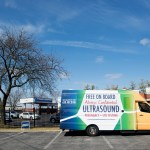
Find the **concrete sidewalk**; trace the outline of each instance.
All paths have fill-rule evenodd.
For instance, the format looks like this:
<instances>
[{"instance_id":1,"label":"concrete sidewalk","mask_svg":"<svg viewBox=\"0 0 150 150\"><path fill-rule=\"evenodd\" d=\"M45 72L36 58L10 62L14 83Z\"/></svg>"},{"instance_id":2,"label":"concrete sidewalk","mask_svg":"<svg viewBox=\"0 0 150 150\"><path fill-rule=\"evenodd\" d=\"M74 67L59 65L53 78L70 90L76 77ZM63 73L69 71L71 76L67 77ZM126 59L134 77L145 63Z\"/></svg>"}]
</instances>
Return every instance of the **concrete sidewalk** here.
<instances>
[{"instance_id":1,"label":"concrete sidewalk","mask_svg":"<svg viewBox=\"0 0 150 150\"><path fill-rule=\"evenodd\" d=\"M37 127L28 129L14 128L0 128L0 132L49 132L54 131L58 131L62 130L58 127Z\"/></svg>"}]
</instances>

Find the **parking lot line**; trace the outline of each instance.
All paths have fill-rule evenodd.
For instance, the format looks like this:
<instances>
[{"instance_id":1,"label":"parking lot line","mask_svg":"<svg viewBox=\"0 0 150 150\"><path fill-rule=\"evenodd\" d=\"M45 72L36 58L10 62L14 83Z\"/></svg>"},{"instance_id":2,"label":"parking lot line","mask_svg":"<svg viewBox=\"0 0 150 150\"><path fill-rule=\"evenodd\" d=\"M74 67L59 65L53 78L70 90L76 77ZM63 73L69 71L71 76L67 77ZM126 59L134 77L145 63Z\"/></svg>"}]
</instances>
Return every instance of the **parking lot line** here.
<instances>
[{"instance_id":1,"label":"parking lot line","mask_svg":"<svg viewBox=\"0 0 150 150\"><path fill-rule=\"evenodd\" d=\"M107 138L104 136L102 136L105 142L106 142L110 149L113 149L114 148Z\"/></svg>"},{"instance_id":2,"label":"parking lot line","mask_svg":"<svg viewBox=\"0 0 150 150\"><path fill-rule=\"evenodd\" d=\"M61 130L48 144L43 148L46 149L59 137L59 136L62 132Z\"/></svg>"},{"instance_id":3,"label":"parking lot line","mask_svg":"<svg viewBox=\"0 0 150 150\"><path fill-rule=\"evenodd\" d=\"M1 141L14 137L23 133L25 132L19 132L19 133L11 135L12 136L8 136L4 138L0 139L0 141Z\"/></svg>"}]
</instances>

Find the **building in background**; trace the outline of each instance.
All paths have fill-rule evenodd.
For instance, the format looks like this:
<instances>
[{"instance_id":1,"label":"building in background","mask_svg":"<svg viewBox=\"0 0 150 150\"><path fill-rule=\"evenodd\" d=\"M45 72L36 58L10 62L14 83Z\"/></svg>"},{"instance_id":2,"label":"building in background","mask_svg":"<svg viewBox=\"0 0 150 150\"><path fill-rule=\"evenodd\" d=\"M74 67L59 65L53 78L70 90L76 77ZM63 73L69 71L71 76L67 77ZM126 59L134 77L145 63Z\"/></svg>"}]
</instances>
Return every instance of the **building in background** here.
<instances>
[{"instance_id":1,"label":"building in background","mask_svg":"<svg viewBox=\"0 0 150 150\"><path fill-rule=\"evenodd\" d=\"M50 98L42 98L32 97L34 98L30 98L20 99L20 104L24 105L23 106L23 107L22 111L27 111L31 112L35 110L37 114L38 113L40 114L42 113L46 113L48 114L57 112L58 108L57 103L53 103L53 100Z\"/></svg>"}]
</instances>

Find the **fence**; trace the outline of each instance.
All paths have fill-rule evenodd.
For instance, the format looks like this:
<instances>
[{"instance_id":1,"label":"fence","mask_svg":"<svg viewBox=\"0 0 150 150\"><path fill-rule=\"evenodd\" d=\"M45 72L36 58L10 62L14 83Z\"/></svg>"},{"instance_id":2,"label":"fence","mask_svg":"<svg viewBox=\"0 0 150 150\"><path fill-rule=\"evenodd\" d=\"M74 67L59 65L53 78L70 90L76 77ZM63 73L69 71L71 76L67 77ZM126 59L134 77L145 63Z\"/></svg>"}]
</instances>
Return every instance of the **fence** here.
<instances>
[{"instance_id":1,"label":"fence","mask_svg":"<svg viewBox=\"0 0 150 150\"><path fill-rule=\"evenodd\" d=\"M24 121L30 121L30 126L31 128L36 127L34 128L39 127L55 127L53 126L59 127L59 122L57 123L51 123L50 120L50 114L44 113L43 112L40 116L40 119L33 119L35 118L31 119L27 119L13 118L9 119L11 120L6 120L6 126L12 128L19 128L17 127L21 128L21 122Z\"/></svg>"}]
</instances>

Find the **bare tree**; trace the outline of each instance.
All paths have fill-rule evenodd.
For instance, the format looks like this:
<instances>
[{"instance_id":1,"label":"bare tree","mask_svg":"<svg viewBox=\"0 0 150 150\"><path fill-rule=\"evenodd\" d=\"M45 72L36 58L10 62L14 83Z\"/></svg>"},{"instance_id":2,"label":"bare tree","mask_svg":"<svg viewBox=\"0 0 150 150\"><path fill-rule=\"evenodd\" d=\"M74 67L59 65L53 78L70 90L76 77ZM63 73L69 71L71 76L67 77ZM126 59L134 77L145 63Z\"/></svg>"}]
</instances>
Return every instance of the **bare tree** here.
<instances>
[{"instance_id":1,"label":"bare tree","mask_svg":"<svg viewBox=\"0 0 150 150\"><path fill-rule=\"evenodd\" d=\"M18 103L24 94L22 93L24 93L22 89L18 88L15 88L14 91L13 89L9 95L7 102L11 108L11 110L15 110L17 106Z\"/></svg>"},{"instance_id":2,"label":"bare tree","mask_svg":"<svg viewBox=\"0 0 150 150\"><path fill-rule=\"evenodd\" d=\"M91 84L93 85L88 84L86 85L85 85L84 89L87 90L95 90L96 89L95 85Z\"/></svg>"},{"instance_id":3,"label":"bare tree","mask_svg":"<svg viewBox=\"0 0 150 150\"><path fill-rule=\"evenodd\" d=\"M33 97L47 98L49 98L49 93L48 92L43 90L44 89L34 89L34 90L30 92L30 96Z\"/></svg>"},{"instance_id":4,"label":"bare tree","mask_svg":"<svg viewBox=\"0 0 150 150\"><path fill-rule=\"evenodd\" d=\"M145 92L146 87L147 85L146 86L146 81L143 79L142 78L139 84L139 89L143 92Z\"/></svg>"},{"instance_id":5,"label":"bare tree","mask_svg":"<svg viewBox=\"0 0 150 150\"><path fill-rule=\"evenodd\" d=\"M21 30L17 30L14 28L9 28L5 27L0 35L0 95L2 95L3 108L3 112L2 116L4 124L5 124L5 108L8 97L9 96L12 89L16 87L21 87L25 85L30 87L31 86L45 90L50 92L51 93L53 92L55 88L55 84L56 80L61 78L61 74L66 74L66 72L62 66L62 60L57 58L53 55L44 55L38 47L37 43L31 35L26 32L22 29Z\"/></svg>"},{"instance_id":6,"label":"bare tree","mask_svg":"<svg viewBox=\"0 0 150 150\"><path fill-rule=\"evenodd\" d=\"M86 86L85 84L84 90L90 90L90 85L88 83Z\"/></svg>"},{"instance_id":7,"label":"bare tree","mask_svg":"<svg viewBox=\"0 0 150 150\"><path fill-rule=\"evenodd\" d=\"M131 81L130 84L129 89L134 90L136 89L136 83L133 81Z\"/></svg>"},{"instance_id":8,"label":"bare tree","mask_svg":"<svg viewBox=\"0 0 150 150\"><path fill-rule=\"evenodd\" d=\"M111 90L118 90L118 85L112 85L111 88Z\"/></svg>"},{"instance_id":9,"label":"bare tree","mask_svg":"<svg viewBox=\"0 0 150 150\"><path fill-rule=\"evenodd\" d=\"M147 87L150 87L150 81L148 80L146 81Z\"/></svg>"}]
</instances>

